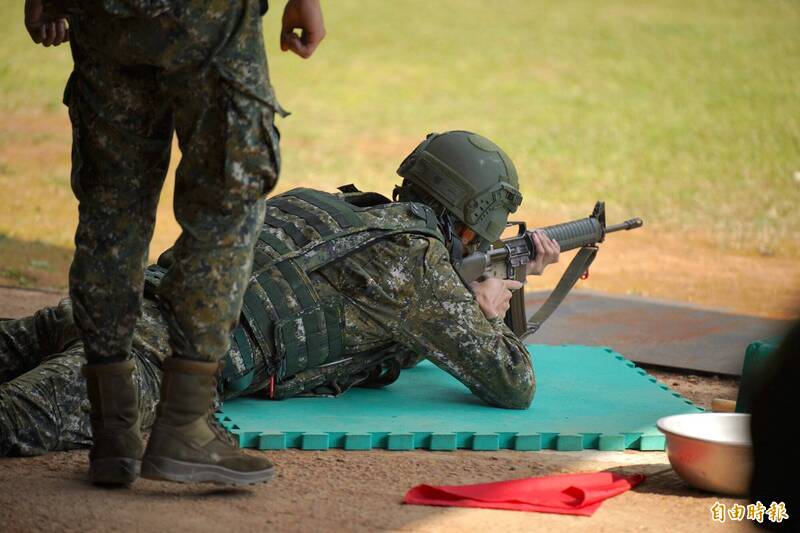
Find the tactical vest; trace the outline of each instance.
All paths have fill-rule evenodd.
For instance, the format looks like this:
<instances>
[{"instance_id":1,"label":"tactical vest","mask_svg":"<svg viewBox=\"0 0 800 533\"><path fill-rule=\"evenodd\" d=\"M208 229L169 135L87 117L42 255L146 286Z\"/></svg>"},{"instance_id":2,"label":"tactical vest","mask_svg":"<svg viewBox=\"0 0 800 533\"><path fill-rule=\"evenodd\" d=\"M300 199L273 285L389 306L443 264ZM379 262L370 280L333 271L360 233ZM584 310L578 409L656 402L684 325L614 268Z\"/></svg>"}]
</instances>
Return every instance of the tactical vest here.
<instances>
[{"instance_id":1,"label":"tactical vest","mask_svg":"<svg viewBox=\"0 0 800 533\"><path fill-rule=\"evenodd\" d=\"M268 372L278 384L299 373L340 360L343 355L344 304L341 297L321 299L309 278L310 274L381 239L400 234L416 234L443 240L435 214L425 204L392 202L374 193L361 193L351 186L344 186L341 194L336 195L305 188L294 189L268 200L263 227L255 247L253 271L244 298L240 323L234 331L232 340L241 356L234 361L230 352L226 355L222 381L227 391L243 391L249 387L254 377L255 367L250 339L254 341L267 358Z\"/></svg>"}]
</instances>

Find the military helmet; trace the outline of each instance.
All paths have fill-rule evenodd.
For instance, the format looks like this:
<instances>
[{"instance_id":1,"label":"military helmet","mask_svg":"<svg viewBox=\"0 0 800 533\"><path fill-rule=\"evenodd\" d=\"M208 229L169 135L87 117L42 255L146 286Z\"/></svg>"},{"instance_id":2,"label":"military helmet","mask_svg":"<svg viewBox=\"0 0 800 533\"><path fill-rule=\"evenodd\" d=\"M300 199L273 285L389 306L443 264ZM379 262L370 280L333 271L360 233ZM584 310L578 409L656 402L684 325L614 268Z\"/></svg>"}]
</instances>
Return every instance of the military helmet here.
<instances>
[{"instance_id":1,"label":"military helmet","mask_svg":"<svg viewBox=\"0 0 800 533\"><path fill-rule=\"evenodd\" d=\"M485 137L466 131L451 131L440 134L430 133L401 164L397 173L415 187L433 198L485 241L492 243L499 239L506 225L509 213L514 213L522 201L516 169L504 151Z\"/></svg>"}]
</instances>

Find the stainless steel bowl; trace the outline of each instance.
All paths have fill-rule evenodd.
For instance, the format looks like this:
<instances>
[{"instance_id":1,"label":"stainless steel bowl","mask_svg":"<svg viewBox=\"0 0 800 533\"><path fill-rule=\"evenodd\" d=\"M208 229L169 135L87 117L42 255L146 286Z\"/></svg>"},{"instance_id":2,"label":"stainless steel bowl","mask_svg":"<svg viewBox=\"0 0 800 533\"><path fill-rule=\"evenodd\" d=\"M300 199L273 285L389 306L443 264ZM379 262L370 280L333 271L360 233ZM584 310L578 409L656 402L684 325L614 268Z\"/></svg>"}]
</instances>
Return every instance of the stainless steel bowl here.
<instances>
[{"instance_id":1,"label":"stainless steel bowl","mask_svg":"<svg viewBox=\"0 0 800 533\"><path fill-rule=\"evenodd\" d=\"M658 420L657 427L666 437L667 456L672 467L681 478L694 487L712 492L730 495L743 495L747 494L752 472L752 445L750 435L750 415L735 413L695 413L664 417Z\"/></svg>"}]
</instances>

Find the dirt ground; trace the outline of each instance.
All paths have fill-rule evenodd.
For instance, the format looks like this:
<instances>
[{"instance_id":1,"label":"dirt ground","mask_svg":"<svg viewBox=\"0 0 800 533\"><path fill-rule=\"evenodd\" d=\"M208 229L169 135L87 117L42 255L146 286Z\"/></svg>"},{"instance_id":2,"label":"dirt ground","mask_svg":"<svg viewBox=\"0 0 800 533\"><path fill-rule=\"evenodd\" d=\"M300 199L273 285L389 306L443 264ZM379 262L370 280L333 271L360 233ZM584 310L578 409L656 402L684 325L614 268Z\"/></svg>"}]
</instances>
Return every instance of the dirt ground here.
<instances>
[{"instance_id":1,"label":"dirt ground","mask_svg":"<svg viewBox=\"0 0 800 533\"><path fill-rule=\"evenodd\" d=\"M191 486L139 480L128 490L100 490L86 483L87 453L67 452L36 458L0 460L0 517L5 531L222 531L480 531L575 531L616 532L620 531L691 532L702 530L748 531L752 529L748 523L727 522L723 525L711 520L710 507L717 501L727 505L747 502L719 497L687 488L672 471L652 476L633 490L605 502L591 518L526 512L410 506L399 503L407 490L420 483L447 484L476 483L560 473L612 470L623 473L658 474L669 467L663 452L400 452L379 451L355 452L332 450L324 452L281 451L264 453L279 466L279 474L271 483L244 490L218 489L211 486Z\"/></svg>"},{"instance_id":2,"label":"dirt ground","mask_svg":"<svg viewBox=\"0 0 800 533\"><path fill-rule=\"evenodd\" d=\"M266 454L278 467L278 476L270 483L245 490L179 485L140 480L129 490L100 490L86 483L87 451L54 453L40 458L0 458L0 531L177 531L261 530L280 531L527 531L536 530L579 531L696 531L702 528L741 531L755 529L745 522L713 523L710 508L716 502L727 504L747 502L708 494L690 488L670 470L665 452L620 452L509 452L434 452L344 451L308 452L291 450L276 452L248 452ZM407 506L400 503L406 491L417 484L465 484L561 473L606 471L652 475L637 488L608 501L590 518L523 512ZM684 373L661 369L648 369L651 373L699 405L708 408L714 398L735 399L739 380L730 377ZM17 317L59 300L64 293L0 288L0 316Z\"/></svg>"}]
</instances>

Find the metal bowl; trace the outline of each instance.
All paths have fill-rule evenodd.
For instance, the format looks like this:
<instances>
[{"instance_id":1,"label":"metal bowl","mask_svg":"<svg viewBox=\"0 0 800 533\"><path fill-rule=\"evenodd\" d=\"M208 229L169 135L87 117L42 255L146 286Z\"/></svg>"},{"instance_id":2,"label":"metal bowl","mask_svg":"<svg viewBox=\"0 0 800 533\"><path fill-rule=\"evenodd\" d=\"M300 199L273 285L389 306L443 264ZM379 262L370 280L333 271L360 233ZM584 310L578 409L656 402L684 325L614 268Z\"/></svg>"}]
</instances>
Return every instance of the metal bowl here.
<instances>
[{"instance_id":1,"label":"metal bowl","mask_svg":"<svg viewBox=\"0 0 800 533\"><path fill-rule=\"evenodd\" d=\"M672 467L681 478L694 487L712 492L738 496L747 494L752 473L752 446L750 434L750 415L735 413L696 413L663 417L657 421L657 427L666 437L667 456Z\"/></svg>"}]
</instances>

